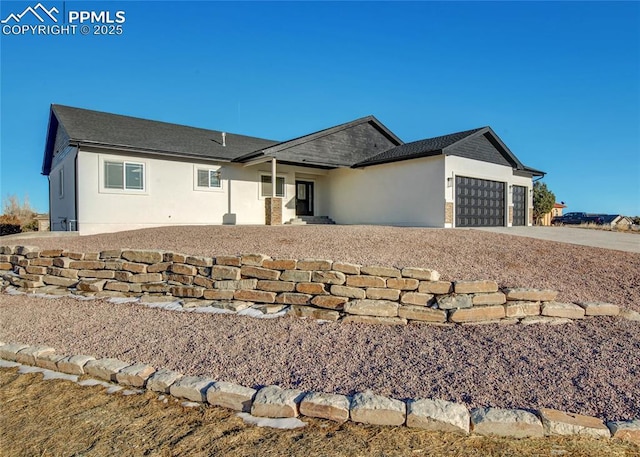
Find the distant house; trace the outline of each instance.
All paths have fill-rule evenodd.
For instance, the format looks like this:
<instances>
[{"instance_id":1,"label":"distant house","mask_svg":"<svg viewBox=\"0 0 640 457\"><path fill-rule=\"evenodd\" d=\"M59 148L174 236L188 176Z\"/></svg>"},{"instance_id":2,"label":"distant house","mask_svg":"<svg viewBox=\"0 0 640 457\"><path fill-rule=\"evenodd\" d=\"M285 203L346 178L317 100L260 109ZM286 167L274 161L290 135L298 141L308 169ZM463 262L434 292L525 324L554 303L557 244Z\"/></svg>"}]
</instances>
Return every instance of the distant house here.
<instances>
[{"instance_id":1,"label":"distant house","mask_svg":"<svg viewBox=\"0 0 640 457\"><path fill-rule=\"evenodd\" d=\"M631 219L625 216L619 215L600 215L603 221L603 225L611 226L609 227L614 228L628 228L634 223Z\"/></svg>"},{"instance_id":2,"label":"distant house","mask_svg":"<svg viewBox=\"0 0 640 457\"><path fill-rule=\"evenodd\" d=\"M274 224L331 219L340 224L376 224L433 227L511 226L532 224L532 178L545 173L523 165L489 126L409 143L405 143L372 115L300 137L282 142L52 104L50 114L42 171L49 179L51 230L78 230L82 235L168 225L253 224Z\"/></svg>"},{"instance_id":3,"label":"distant house","mask_svg":"<svg viewBox=\"0 0 640 457\"><path fill-rule=\"evenodd\" d=\"M563 209L567 207L563 202L559 203L555 202L553 207L551 211L543 215L540 221L541 225L546 226L550 226L553 218L559 216L563 216Z\"/></svg>"}]
</instances>

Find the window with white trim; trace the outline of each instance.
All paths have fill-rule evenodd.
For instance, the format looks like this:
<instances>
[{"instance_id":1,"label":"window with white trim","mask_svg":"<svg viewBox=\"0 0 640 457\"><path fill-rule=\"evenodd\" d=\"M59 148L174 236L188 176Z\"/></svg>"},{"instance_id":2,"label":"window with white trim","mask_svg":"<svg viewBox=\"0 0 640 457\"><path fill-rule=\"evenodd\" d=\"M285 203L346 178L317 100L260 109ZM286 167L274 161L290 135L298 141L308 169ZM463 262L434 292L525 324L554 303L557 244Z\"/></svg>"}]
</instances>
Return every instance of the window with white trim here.
<instances>
[{"instance_id":1,"label":"window with white trim","mask_svg":"<svg viewBox=\"0 0 640 457\"><path fill-rule=\"evenodd\" d=\"M104 185L105 189L134 190L145 190L144 164L140 163L123 161L110 161L104 160Z\"/></svg>"},{"instance_id":2,"label":"window with white trim","mask_svg":"<svg viewBox=\"0 0 640 457\"><path fill-rule=\"evenodd\" d=\"M64 169L60 168L59 172L59 176L58 191L59 198L63 198L64 196Z\"/></svg>"},{"instance_id":3,"label":"window with white trim","mask_svg":"<svg viewBox=\"0 0 640 457\"><path fill-rule=\"evenodd\" d=\"M261 197L272 197L272 175L262 174L261 177L261 188L260 186ZM276 176L276 197L285 197L285 178L282 176Z\"/></svg>"},{"instance_id":4,"label":"window with white trim","mask_svg":"<svg viewBox=\"0 0 640 457\"><path fill-rule=\"evenodd\" d=\"M207 169L197 168L197 187L204 188L212 188L217 189L221 188L220 171L219 169Z\"/></svg>"}]
</instances>

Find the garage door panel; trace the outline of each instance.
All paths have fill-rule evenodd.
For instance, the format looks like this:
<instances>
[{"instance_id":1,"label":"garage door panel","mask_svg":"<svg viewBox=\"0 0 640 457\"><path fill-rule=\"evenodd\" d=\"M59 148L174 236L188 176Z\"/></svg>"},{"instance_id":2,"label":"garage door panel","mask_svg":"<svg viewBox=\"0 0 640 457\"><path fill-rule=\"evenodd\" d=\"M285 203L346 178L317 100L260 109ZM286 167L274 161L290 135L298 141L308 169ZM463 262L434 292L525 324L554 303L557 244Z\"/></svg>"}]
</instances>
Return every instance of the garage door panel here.
<instances>
[{"instance_id":1,"label":"garage door panel","mask_svg":"<svg viewBox=\"0 0 640 457\"><path fill-rule=\"evenodd\" d=\"M505 202L505 183L461 176L456 176L456 227L490 226L504 226Z\"/></svg>"},{"instance_id":2,"label":"garage door panel","mask_svg":"<svg viewBox=\"0 0 640 457\"><path fill-rule=\"evenodd\" d=\"M526 196L527 188L523 186L516 186L514 185L512 190L513 194L512 196L513 202L513 226L522 226L526 225L527 213L527 201Z\"/></svg>"}]
</instances>

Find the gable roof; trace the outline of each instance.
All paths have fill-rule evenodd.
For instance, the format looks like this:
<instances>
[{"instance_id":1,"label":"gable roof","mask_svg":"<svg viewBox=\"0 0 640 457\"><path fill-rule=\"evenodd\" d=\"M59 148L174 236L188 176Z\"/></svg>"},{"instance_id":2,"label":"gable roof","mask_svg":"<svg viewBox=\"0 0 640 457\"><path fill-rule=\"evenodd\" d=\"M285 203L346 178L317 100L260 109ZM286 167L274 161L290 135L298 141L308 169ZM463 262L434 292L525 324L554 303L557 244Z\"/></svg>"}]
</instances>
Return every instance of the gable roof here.
<instances>
[{"instance_id":1,"label":"gable roof","mask_svg":"<svg viewBox=\"0 0 640 457\"><path fill-rule=\"evenodd\" d=\"M125 150L158 153L156 154L229 161L236 157L277 143L276 141L269 140L230 133L226 133L226 146L222 146L222 132L157 121L90 110L54 104L51 108L49 127L49 139L60 123L69 136L69 143L93 146L114 147ZM51 160L53 143L48 139L45 149L45 160L43 164L43 174L48 174Z\"/></svg>"},{"instance_id":2,"label":"gable roof","mask_svg":"<svg viewBox=\"0 0 640 457\"><path fill-rule=\"evenodd\" d=\"M473 129L407 143L388 150L355 164L354 168L363 167L424 157L428 157L440 155L455 155L468 158L492 162L510 166L515 169L538 176L544 176L544 172L523 165L489 126ZM473 141L482 137L492 145L494 152L500 154L493 159L476 146L470 150L465 150L463 146L469 144Z\"/></svg>"},{"instance_id":3,"label":"gable roof","mask_svg":"<svg viewBox=\"0 0 640 457\"><path fill-rule=\"evenodd\" d=\"M282 162L289 163L294 163L325 168L350 167L372 155L390 149L404 142L373 116L369 115L365 117L273 145L252 153L237 158L233 161L244 162L261 157L272 157Z\"/></svg>"}]
</instances>

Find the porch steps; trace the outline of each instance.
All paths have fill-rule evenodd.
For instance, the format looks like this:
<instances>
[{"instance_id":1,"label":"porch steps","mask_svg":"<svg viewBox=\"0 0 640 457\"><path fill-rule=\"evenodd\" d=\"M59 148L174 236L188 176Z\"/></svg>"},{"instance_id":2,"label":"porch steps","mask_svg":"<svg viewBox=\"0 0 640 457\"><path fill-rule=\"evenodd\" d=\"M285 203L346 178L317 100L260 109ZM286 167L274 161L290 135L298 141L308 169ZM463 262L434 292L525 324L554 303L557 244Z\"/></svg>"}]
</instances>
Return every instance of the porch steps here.
<instances>
[{"instance_id":1,"label":"porch steps","mask_svg":"<svg viewBox=\"0 0 640 457\"><path fill-rule=\"evenodd\" d=\"M293 218L284 224L299 225L304 225L308 224L312 225L327 224L336 224L333 220L327 216L300 216Z\"/></svg>"}]
</instances>

